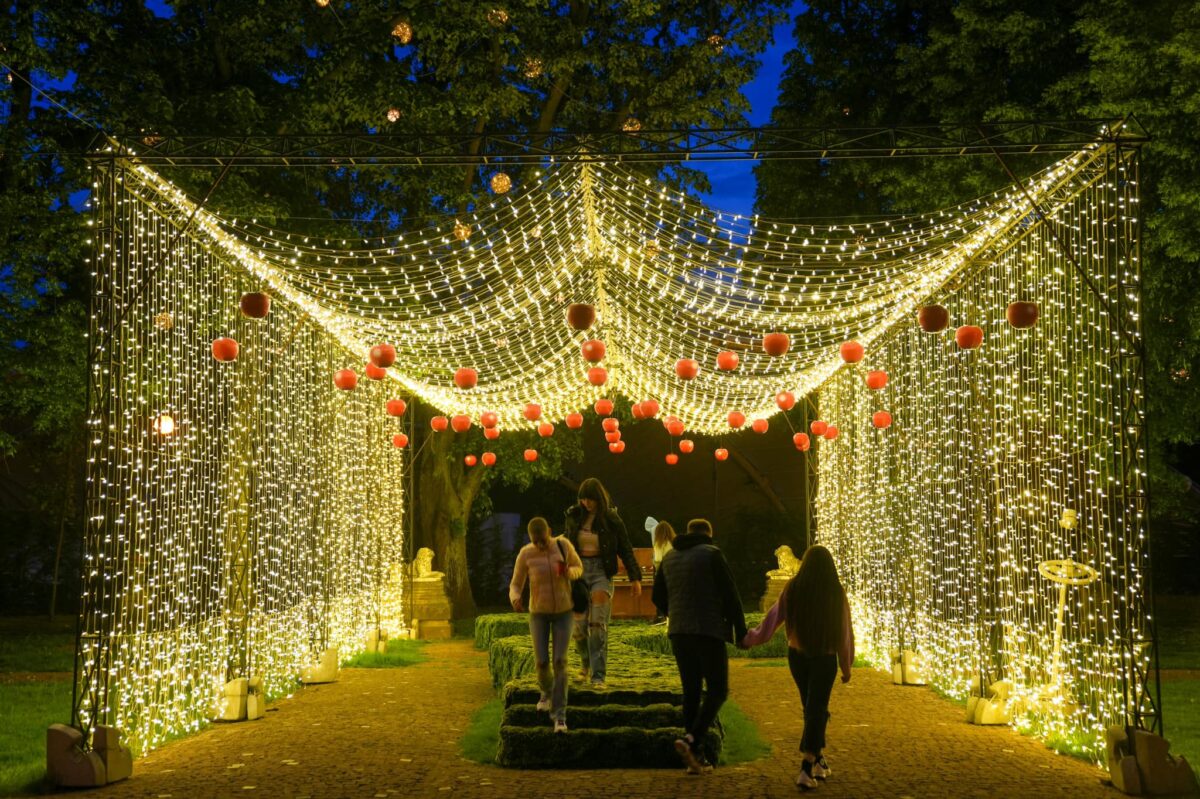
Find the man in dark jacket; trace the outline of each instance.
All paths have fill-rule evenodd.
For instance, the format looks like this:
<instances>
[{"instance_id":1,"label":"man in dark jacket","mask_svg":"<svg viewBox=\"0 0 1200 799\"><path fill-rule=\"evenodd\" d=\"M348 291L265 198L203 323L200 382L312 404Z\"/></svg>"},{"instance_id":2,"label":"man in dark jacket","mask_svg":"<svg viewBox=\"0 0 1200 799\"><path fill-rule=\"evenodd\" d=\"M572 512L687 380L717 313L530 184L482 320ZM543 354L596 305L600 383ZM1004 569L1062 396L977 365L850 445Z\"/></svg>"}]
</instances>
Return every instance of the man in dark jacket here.
<instances>
[{"instance_id":1,"label":"man in dark jacket","mask_svg":"<svg viewBox=\"0 0 1200 799\"><path fill-rule=\"evenodd\" d=\"M664 556L655 577L652 598L660 614L669 616L668 633L682 682L685 737L675 741L675 746L690 773L704 773L712 769L699 749L728 694L728 659L726 644L741 641L747 630L743 608L727 562L721 552L712 542L712 526L705 518L688 522L687 533L675 538L671 550ZM702 685L708 686L701 706Z\"/></svg>"}]
</instances>

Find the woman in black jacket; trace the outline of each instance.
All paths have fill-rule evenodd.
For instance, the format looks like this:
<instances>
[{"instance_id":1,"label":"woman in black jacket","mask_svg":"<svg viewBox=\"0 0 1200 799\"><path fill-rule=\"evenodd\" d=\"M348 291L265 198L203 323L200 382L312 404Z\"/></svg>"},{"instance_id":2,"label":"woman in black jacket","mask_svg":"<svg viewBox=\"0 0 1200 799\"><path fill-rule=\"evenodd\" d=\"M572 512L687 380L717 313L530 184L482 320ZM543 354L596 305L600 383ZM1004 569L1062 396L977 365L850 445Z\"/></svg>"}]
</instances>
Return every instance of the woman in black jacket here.
<instances>
[{"instance_id":1,"label":"woman in black jacket","mask_svg":"<svg viewBox=\"0 0 1200 799\"><path fill-rule=\"evenodd\" d=\"M633 552L627 530L603 485L595 478L587 478L581 483L578 494L579 502L566 511L564 528L568 539L582 558L584 569L582 580L589 591L590 601L587 611L576 615L574 639L583 663L581 678L591 677L593 688L605 688L607 657L607 627L611 616L612 578L618 571L617 560L618 556L625 565L634 596L640 596L642 574Z\"/></svg>"}]
</instances>

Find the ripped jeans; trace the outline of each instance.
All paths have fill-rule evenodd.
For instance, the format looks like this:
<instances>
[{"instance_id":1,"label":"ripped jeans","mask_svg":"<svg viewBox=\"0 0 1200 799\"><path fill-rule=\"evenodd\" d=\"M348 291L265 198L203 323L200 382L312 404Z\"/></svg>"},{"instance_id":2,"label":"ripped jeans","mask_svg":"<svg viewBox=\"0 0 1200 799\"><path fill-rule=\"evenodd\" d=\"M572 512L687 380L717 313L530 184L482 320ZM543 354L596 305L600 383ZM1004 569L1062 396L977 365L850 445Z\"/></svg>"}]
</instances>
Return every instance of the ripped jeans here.
<instances>
[{"instance_id":1,"label":"ripped jeans","mask_svg":"<svg viewBox=\"0 0 1200 799\"><path fill-rule=\"evenodd\" d=\"M606 678L608 625L611 615L611 602L613 594L612 580L605 574L602 557L583 557L584 572L581 578L588 590L591 600L587 613L575 615L575 624L572 637L585 669L589 670L592 682L603 682ZM603 602L597 602L595 593L602 593L606 596Z\"/></svg>"}]
</instances>

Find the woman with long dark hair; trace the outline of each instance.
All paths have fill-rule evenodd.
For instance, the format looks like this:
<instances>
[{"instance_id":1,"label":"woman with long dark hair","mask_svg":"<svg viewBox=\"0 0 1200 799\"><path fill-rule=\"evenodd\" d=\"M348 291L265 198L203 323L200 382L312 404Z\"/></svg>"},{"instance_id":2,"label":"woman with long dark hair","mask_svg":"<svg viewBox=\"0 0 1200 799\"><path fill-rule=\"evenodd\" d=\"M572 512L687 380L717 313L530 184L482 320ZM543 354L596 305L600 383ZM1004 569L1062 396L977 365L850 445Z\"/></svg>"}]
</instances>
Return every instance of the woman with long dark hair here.
<instances>
[{"instance_id":1,"label":"woman with long dark hair","mask_svg":"<svg viewBox=\"0 0 1200 799\"><path fill-rule=\"evenodd\" d=\"M780 626L785 626L788 643L788 664L802 700L804 719L804 729L800 744L803 760L795 782L800 788L813 789L831 773L822 751L825 745L825 732L829 717L828 706L835 677L840 666L842 683L849 682L854 655L854 638L848 602L831 554L824 546L814 545L805 552L799 571L789 582L760 625L747 633L739 646L746 648L768 642Z\"/></svg>"},{"instance_id":2,"label":"woman with long dark hair","mask_svg":"<svg viewBox=\"0 0 1200 799\"><path fill-rule=\"evenodd\" d=\"M577 503L566 511L564 528L568 539L582 558L583 568L582 579L589 593L590 603L586 612L576 614L574 638L583 663L581 679L590 677L594 688L606 688L607 642L607 628L611 615L612 579L618 570L617 562L618 556L625 565L634 596L640 596L642 574L633 552L627 530L603 485L597 478L586 478L580 485Z\"/></svg>"}]
</instances>

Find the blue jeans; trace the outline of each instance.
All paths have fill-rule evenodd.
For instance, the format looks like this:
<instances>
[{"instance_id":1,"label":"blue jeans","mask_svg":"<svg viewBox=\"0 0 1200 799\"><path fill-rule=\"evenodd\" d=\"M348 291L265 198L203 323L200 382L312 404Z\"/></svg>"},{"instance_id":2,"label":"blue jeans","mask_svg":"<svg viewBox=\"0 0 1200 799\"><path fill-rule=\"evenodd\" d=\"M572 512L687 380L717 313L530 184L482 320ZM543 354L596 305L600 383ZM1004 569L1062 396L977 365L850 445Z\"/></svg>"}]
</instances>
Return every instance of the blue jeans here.
<instances>
[{"instance_id":1,"label":"blue jeans","mask_svg":"<svg viewBox=\"0 0 1200 799\"><path fill-rule=\"evenodd\" d=\"M534 649L536 670L542 698L551 698L551 717L556 720L565 720L567 693L566 664L568 640L571 634L572 612L568 610L558 614L534 613L529 614L529 623ZM553 653L553 677L551 677L551 666L550 659L551 637Z\"/></svg>"},{"instance_id":2,"label":"blue jeans","mask_svg":"<svg viewBox=\"0 0 1200 799\"><path fill-rule=\"evenodd\" d=\"M612 580L605 574L602 558L598 557L583 557L584 572L581 579L588 590L590 596L597 592L607 593L607 601L600 603L591 601L587 612L576 617L573 638L585 669L590 670L592 682L600 682L606 680L607 652L607 629L611 614L611 602L613 594Z\"/></svg>"}]
</instances>

